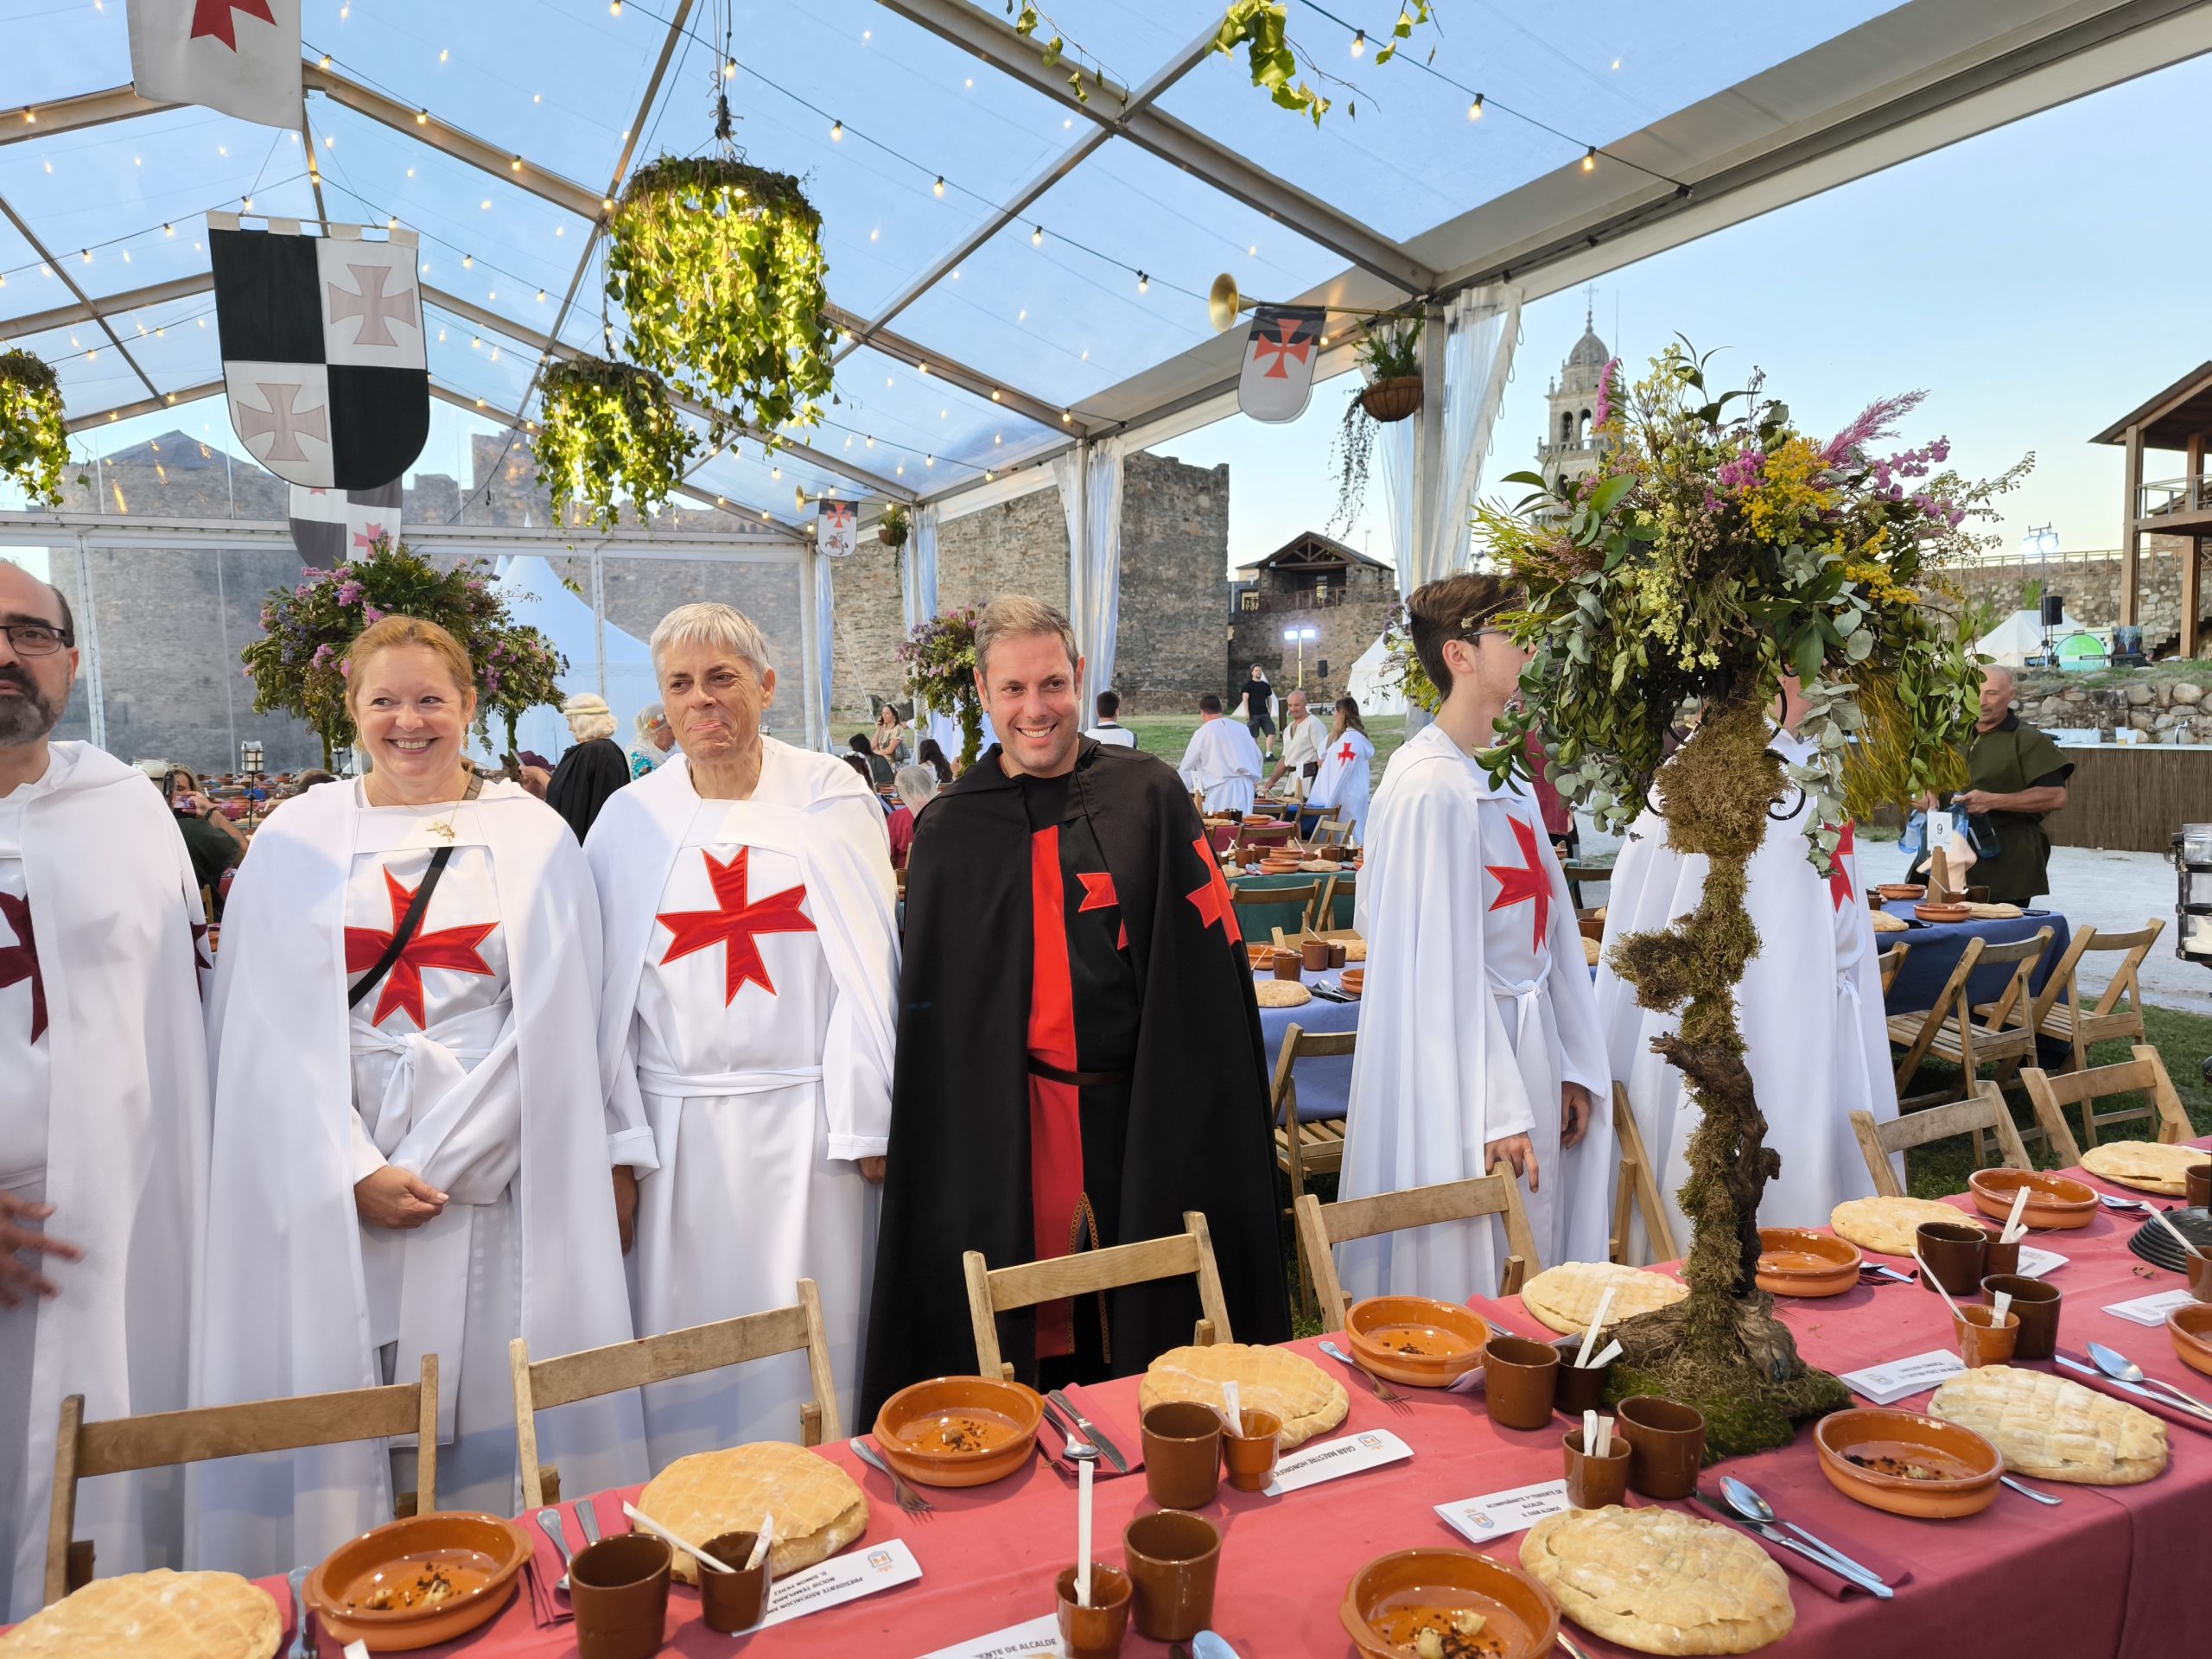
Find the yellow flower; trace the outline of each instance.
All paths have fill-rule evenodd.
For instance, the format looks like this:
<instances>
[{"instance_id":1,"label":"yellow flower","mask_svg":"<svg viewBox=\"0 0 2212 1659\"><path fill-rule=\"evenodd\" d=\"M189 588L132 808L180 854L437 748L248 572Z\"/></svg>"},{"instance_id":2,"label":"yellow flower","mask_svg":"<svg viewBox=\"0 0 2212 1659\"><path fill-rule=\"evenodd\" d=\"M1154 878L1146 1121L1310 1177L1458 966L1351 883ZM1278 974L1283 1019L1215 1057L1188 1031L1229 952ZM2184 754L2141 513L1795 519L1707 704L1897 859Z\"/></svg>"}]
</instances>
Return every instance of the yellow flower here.
<instances>
[{"instance_id":1,"label":"yellow flower","mask_svg":"<svg viewBox=\"0 0 2212 1659\"><path fill-rule=\"evenodd\" d=\"M1760 486L1743 498L1747 522L1753 534L1764 540L1782 544L1796 538L1802 520L1832 507L1837 499L1836 492L1815 488L1813 480L1825 467L1818 451L1802 436L1793 436L1766 457Z\"/></svg>"}]
</instances>

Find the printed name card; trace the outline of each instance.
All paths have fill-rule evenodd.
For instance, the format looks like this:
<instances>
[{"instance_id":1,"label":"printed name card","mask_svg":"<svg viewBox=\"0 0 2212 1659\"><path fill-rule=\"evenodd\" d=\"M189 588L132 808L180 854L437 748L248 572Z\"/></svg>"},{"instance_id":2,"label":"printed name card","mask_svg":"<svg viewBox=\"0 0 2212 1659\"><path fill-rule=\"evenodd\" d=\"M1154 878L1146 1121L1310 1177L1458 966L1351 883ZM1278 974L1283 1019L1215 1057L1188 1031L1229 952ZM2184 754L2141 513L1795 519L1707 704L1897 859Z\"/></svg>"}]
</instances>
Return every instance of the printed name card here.
<instances>
[{"instance_id":1,"label":"printed name card","mask_svg":"<svg viewBox=\"0 0 2212 1659\"><path fill-rule=\"evenodd\" d=\"M1060 1659L1061 1651L1056 1614L1048 1614L922 1656L922 1659Z\"/></svg>"},{"instance_id":2,"label":"printed name card","mask_svg":"<svg viewBox=\"0 0 2212 1659\"><path fill-rule=\"evenodd\" d=\"M1853 1390L1878 1406L1885 1406L1935 1387L1966 1369L1955 1351L1938 1350L1841 1375L1840 1379Z\"/></svg>"},{"instance_id":3,"label":"printed name card","mask_svg":"<svg viewBox=\"0 0 2212 1659\"><path fill-rule=\"evenodd\" d=\"M1386 1430L1374 1429L1304 1447L1278 1463L1274 1481L1264 1490L1267 1495L1276 1496L1410 1458L1413 1451L1402 1439Z\"/></svg>"},{"instance_id":4,"label":"printed name card","mask_svg":"<svg viewBox=\"0 0 2212 1659\"><path fill-rule=\"evenodd\" d=\"M2039 1278L2056 1268L2067 1264L2070 1258L2056 1252L2029 1246L2023 1243L2019 1252L2018 1272L2023 1277Z\"/></svg>"},{"instance_id":5,"label":"printed name card","mask_svg":"<svg viewBox=\"0 0 2212 1659\"><path fill-rule=\"evenodd\" d=\"M774 1583L770 1592L768 1607L760 1628L766 1628L919 1579L922 1572L907 1544L894 1538L866 1551L834 1557Z\"/></svg>"},{"instance_id":6,"label":"printed name card","mask_svg":"<svg viewBox=\"0 0 2212 1659\"><path fill-rule=\"evenodd\" d=\"M1446 1522L1478 1546L1526 1529L1536 1522L1569 1509L1564 1478L1526 1485L1436 1507L1436 1511Z\"/></svg>"},{"instance_id":7,"label":"printed name card","mask_svg":"<svg viewBox=\"0 0 2212 1659\"><path fill-rule=\"evenodd\" d=\"M2169 1315L2177 1309L2191 1306L2195 1300L2188 1289L2183 1287L2105 1306L2103 1312L2146 1327L2163 1327Z\"/></svg>"}]
</instances>

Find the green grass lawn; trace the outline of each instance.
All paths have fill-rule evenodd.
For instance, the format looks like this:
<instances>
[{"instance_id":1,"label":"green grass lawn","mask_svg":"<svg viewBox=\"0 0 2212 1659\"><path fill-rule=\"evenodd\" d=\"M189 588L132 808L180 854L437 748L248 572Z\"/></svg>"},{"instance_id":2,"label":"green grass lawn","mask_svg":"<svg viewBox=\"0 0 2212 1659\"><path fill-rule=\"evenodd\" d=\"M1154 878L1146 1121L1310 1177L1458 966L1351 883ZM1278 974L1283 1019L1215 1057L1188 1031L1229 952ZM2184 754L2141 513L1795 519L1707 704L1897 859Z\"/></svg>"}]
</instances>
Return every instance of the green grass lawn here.
<instances>
[{"instance_id":1,"label":"green grass lawn","mask_svg":"<svg viewBox=\"0 0 2212 1659\"><path fill-rule=\"evenodd\" d=\"M1166 760L1172 766L1179 763L1200 718L1195 711L1188 715L1125 715L1121 722L1136 734L1139 747ZM1403 715L1376 716L1366 721L1366 729L1375 749L1370 788L1378 787L1388 760L1404 739Z\"/></svg>"}]
</instances>

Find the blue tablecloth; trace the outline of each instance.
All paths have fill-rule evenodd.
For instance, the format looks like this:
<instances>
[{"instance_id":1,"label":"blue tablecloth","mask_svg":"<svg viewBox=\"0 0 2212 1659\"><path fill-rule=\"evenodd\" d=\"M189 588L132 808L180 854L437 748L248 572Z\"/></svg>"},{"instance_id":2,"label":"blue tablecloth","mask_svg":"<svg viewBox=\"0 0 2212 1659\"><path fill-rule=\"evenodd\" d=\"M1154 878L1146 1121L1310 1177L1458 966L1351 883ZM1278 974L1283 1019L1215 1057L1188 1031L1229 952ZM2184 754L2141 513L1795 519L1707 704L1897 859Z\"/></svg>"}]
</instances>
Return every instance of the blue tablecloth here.
<instances>
[{"instance_id":1,"label":"blue tablecloth","mask_svg":"<svg viewBox=\"0 0 2212 1659\"><path fill-rule=\"evenodd\" d=\"M1300 1120L1305 1122L1341 1117L1347 1115L1352 1057L1302 1058L1296 1069ZM1339 1033L1357 1030L1360 1002L1338 1003L1317 997L1311 1002L1290 1008L1261 1008L1259 1012L1270 1081L1287 1027L1294 1022L1308 1033ZM1302 975L1305 984L1335 983L1339 969ZM1273 978L1269 976L1255 976L1255 979Z\"/></svg>"},{"instance_id":2,"label":"blue tablecloth","mask_svg":"<svg viewBox=\"0 0 2212 1659\"><path fill-rule=\"evenodd\" d=\"M2038 993L2069 944L2071 932L2064 915L2056 911L2028 910L2019 918L1941 924L1916 923L1913 901L1896 901L1883 906L1890 913L1915 925L1907 932L1876 934L1876 949L1885 950L1901 942L1910 946L1906 959L1885 1000L1885 1011L1891 1014L1922 1011L1932 1007L1956 965L1969 938L1980 937L1990 946L2030 938L2047 925L2053 935L2031 977L2031 988ZM1969 982L1970 1001L1989 1003L2000 996L2013 969L2009 964L1995 964L1976 970Z\"/></svg>"}]
</instances>

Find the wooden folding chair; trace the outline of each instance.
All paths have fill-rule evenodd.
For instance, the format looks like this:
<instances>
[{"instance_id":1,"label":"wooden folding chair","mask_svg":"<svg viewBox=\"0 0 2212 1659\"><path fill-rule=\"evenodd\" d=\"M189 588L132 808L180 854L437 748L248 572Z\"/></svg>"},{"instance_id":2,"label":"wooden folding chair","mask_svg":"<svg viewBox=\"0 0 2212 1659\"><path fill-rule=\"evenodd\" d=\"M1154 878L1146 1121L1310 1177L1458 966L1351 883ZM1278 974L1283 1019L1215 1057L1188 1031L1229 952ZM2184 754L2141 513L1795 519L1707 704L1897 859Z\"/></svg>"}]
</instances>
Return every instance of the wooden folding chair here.
<instances>
[{"instance_id":1,"label":"wooden folding chair","mask_svg":"<svg viewBox=\"0 0 2212 1659\"><path fill-rule=\"evenodd\" d=\"M1576 862L1562 864L1562 870L1574 906L1579 912L1586 906L1580 887L1583 882L1606 885L1609 892L1613 872L1611 866Z\"/></svg>"},{"instance_id":2,"label":"wooden folding chair","mask_svg":"<svg viewBox=\"0 0 2212 1659\"><path fill-rule=\"evenodd\" d=\"M524 1338L518 1337L510 1344L519 1465L525 1509L560 1502L558 1468L539 1460L536 1417L538 1411L787 1353L805 1352L812 1395L798 1407L799 1444L810 1446L843 1439L824 1324L816 1281L800 1279L795 1305L533 1362Z\"/></svg>"},{"instance_id":3,"label":"wooden folding chair","mask_svg":"<svg viewBox=\"0 0 2212 1659\"><path fill-rule=\"evenodd\" d=\"M1910 944L1900 943L1878 954L1877 963L1883 995L1887 996L1910 953Z\"/></svg>"},{"instance_id":4,"label":"wooden folding chair","mask_svg":"<svg viewBox=\"0 0 2212 1659\"><path fill-rule=\"evenodd\" d=\"M1286 1027L1271 1082L1270 1098L1277 1166L1288 1178L1293 1212L1311 1174L1340 1173L1347 1119L1340 1116L1306 1122L1300 1120L1294 1065L1300 1058L1343 1058L1355 1053L1357 1032L1309 1033L1294 1021ZM1311 1288L1301 1267L1298 1288L1301 1309L1311 1307Z\"/></svg>"},{"instance_id":5,"label":"wooden folding chair","mask_svg":"<svg viewBox=\"0 0 2212 1659\"><path fill-rule=\"evenodd\" d=\"M1295 1213L1301 1256L1319 1293L1320 1315L1325 1331L1340 1331L1351 1299L1344 1292L1333 1262L1332 1245L1388 1233L1496 1214L1503 1217L1509 1251L1502 1268L1498 1296L1516 1295L1528 1277L1542 1269L1511 1166L1501 1160L1489 1175L1324 1205L1310 1192L1300 1199Z\"/></svg>"},{"instance_id":6,"label":"wooden folding chair","mask_svg":"<svg viewBox=\"0 0 2212 1659\"><path fill-rule=\"evenodd\" d=\"M435 1512L436 1507L438 1356L425 1354L416 1381L373 1388L194 1408L87 1423L82 1394L67 1395L61 1405L50 1508L44 1589L45 1604L50 1605L94 1577L94 1550L91 1541L73 1541L78 1484L81 1479L232 1457L412 1435L418 1436L417 1491L395 1495L395 1516Z\"/></svg>"},{"instance_id":7,"label":"wooden folding chair","mask_svg":"<svg viewBox=\"0 0 2212 1659\"><path fill-rule=\"evenodd\" d=\"M1263 849L1281 845L1294 837L1296 826L1294 821L1279 821L1255 824L1248 820L1239 824L1233 845L1236 854L1242 855L1248 848ZM1236 861L1243 862L1240 855Z\"/></svg>"},{"instance_id":8,"label":"wooden folding chair","mask_svg":"<svg viewBox=\"0 0 2212 1659\"><path fill-rule=\"evenodd\" d=\"M1193 1342L1198 1346L1234 1340L1205 1214L1185 1211L1185 1232L990 1270L981 1251L967 1251L963 1259L981 1375L1014 1377L1013 1366L1002 1358L996 1326L997 1314L1111 1289L1185 1275L1195 1275L1203 1316L1196 1322Z\"/></svg>"},{"instance_id":9,"label":"wooden folding chair","mask_svg":"<svg viewBox=\"0 0 2212 1659\"><path fill-rule=\"evenodd\" d=\"M1347 869L1332 874L1326 878L1306 919L1308 931L1319 931L1334 929L1337 899L1340 897L1351 899L1356 894L1357 873Z\"/></svg>"},{"instance_id":10,"label":"wooden folding chair","mask_svg":"<svg viewBox=\"0 0 2212 1659\"><path fill-rule=\"evenodd\" d=\"M2070 1071L2086 1070L2088 1046L2095 1042L2126 1039L2147 1041L2139 980L2139 969L2164 930L2163 918L2153 918L2140 929L2124 933L2103 932L2086 925L2074 937L2034 1001L2030 1016L2039 1034L2072 1048ZM2085 956L2114 954L2121 957L2094 1006L2084 1007L2078 969ZM2097 1144L2093 1127L2088 1128L2087 1145Z\"/></svg>"},{"instance_id":11,"label":"wooden folding chair","mask_svg":"<svg viewBox=\"0 0 2212 1659\"><path fill-rule=\"evenodd\" d=\"M2025 1170L2033 1166L1999 1086L1989 1080L1975 1080L1966 1099L1899 1114L1897 1118L1878 1125L1870 1113L1862 1109L1851 1111L1850 1121L1878 1197L1905 1197L1890 1155L1957 1135L1972 1135L1977 1167L1986 1166L1985 1134L1993 1133L2002 1166Z\"/></svg>"},{"instance_id":12,"label":"wooden folding chair","mask_svg":"<svg viewBox=\"0 0 2212 1659\"><path fill-rule=\"evenodd\" d=\"M1980 1065L1995 1064L1999 1084L2008 1081L2022 1065L2036 1062L2035 1030L2027 1015L2033 999L2029 982L2053 932L2046 925L2030 938L1991 946L1979 937L1970 938L1958 965L1935 1006L1924 1014L1892 1015L1886 1020L1892 1046L1907 1048L1895 1076L1901 1109L1964 1097ZM1937 1090L1908 1099L1906 1087L1923 1059L1931 1054L1959 1067L1960 1079L1955 1089ZM2013 969L2000 998L1977 1009L1967 1003L1967 985L1975 968L2010 963Z\"/></svg>"},{"instance_id":13,"label":"wooden folding chair","mask_svg":"<svg viewBox=\"0 0 2212 1659\"><path fill-rule=\"evenodd\" d=\"M1617 1263L1627 1263L1631 1205L1641 1213L1646 1228L1650 1262L1676 1260L1681 1253L1673 1236L1655 1169L1643 1141L1624 1086L1616 1080L1611 1086L1611 1110L1620 1160L1614 1205L1609 1259Z\"/></svg>"},{"instance_id":14,"label":"wooden folding chair","mask_svg":"<svg viewBox=\"0 0 2212 1659\"><path fill-rule=\"evenodd\" d=\"M2068 1072L2054 1077L2040 1067L2023 1067L2020 1077L2041 1127L2063 1166L2078 1166L2082 1154L2063 1114L2065 1105L2081 1105L2087 1134L2117 1122L2149 1119L2157 1122L2156 1141L2171 1145L2191 1139L2194 1129L2157 1048L2137 1043L2128 1062ZM2094 1103L2100 1097L2138 1090L2146 1096L2145 1103L2097 1113Z\"/></svg>"},{"instance_id":15,"label":"wooden folding chair","mask_svg":"<svg viewBox=\"0 0 2212 1659\"><path fill-rule=\"evenodd\" d=\"M1320 890L1319 882L1309 882L1270 887L1255 887L1241 882L1230 882L1231 903L1239 907L1279 907L1295 905L1300 908L1301 927L1311 919L1313 907Z\"/></svg>"},{"instance_id":16,"label":"wooden folding chair","mask_svg":"<svg viewBox=\"0 0 2212 1659\"><path fill-rule=\"evenodd\" d=\"M1349 821L1323 818L1317 821L1313 832L1308 838L1308 845L1315 847L1347 845L1351 827Z\"/></svg>"}]
</instances>

